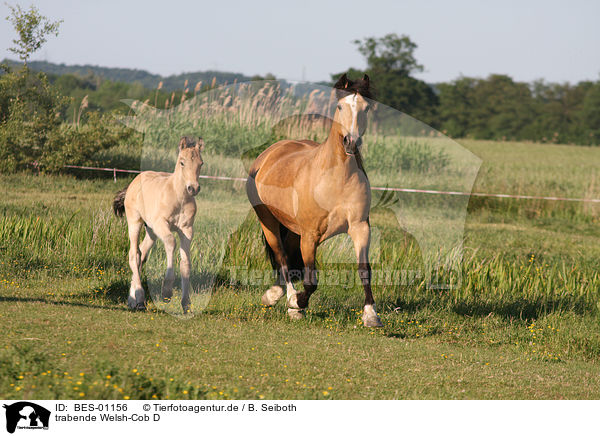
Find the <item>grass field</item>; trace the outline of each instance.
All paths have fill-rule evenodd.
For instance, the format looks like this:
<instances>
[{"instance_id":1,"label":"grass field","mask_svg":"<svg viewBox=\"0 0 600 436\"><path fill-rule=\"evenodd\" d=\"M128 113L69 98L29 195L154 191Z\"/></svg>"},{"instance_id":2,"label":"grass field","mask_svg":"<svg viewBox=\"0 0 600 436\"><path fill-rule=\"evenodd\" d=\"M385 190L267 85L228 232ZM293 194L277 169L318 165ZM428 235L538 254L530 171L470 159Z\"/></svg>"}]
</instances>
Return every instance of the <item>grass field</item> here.
<instances>
[{"instance_id":1,"label":"grass field","mask_svg":"<svg viewBox=\"0 0 600 436\"><path fill-rule=\"evenodd\" d=\"M399 284L380 283L373 290L385 328L374 330L361 327L362 292L359 286L321 285L312 299L305 320L289 322L283 302L274 308L263 307L259 301L265 286L248 283L231 274L233 266L269 273L257 227L239 183L205 182L197 199L199 210L193 256L195 283L208 292L215 283L210 299L198 299L195 317L172 316L178 308L150 305L147 313L133 313L125 310L129 277L125 222L111 215L111 197L130 179L80 179L70 176L15 175L0 175L0 321L5 333L0 340L0 396L7 398L60 398L133 399L137 398L396 399L600 398L600 275L600 205L480 198L470 200L465 229L461 287L450 290L428 290L422 277ZM463 145L484 160L473 191L600 198L596 178L600 149L568 146L462 141ZM379 264L403 270L420 270L423 262L416 239L398 229L386 211L374 209L371 222L380 232ZM320 259L324 269L347 269L345 245L332 243L323 250ZM157 243L147 267L146 286L155 291L162 273L162 247Z\"/></svg>"}]
</instances>

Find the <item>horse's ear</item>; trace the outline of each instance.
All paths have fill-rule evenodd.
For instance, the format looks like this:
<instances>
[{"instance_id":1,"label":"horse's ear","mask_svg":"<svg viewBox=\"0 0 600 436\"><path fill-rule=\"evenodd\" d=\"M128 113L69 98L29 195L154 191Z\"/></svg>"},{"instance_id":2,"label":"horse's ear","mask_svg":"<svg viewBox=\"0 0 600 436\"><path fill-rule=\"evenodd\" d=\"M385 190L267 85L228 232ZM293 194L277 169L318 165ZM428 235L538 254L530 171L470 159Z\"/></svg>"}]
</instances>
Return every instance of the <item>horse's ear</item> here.
<instances>
[{"instance_id":1,"label":"horse's ear","mask_svg":"<svg viewBox=\"0 0 600 436\"><path fill-rule=\"evenodd\" d=\"M204 151L205 145L205 144L202 138L199 138L197 142L196 141L196 146L199 152L200 150L200 152Z\"/></svg>"},{"instance_id":2,"label":"horse's ear","mask_svg":"<svg viewBox=\"0 0 600 436\"><path fill-rule=\"evenodd\" d=\"M370 85L370 79L368 75L364 73L363 80L365 82L367 89Z\"/></svg>"},{"instance_id":3,"label":"horse's ear","mask_svg":"<svg viewBox=\"0 0 600 436\"><path fill-rule=\"evenodd\" d=\"M349 81L345 72L339 79L334 86L334 88L339 89L344 89L348 88L349 84Z\"/></svg>"}]
</instances>

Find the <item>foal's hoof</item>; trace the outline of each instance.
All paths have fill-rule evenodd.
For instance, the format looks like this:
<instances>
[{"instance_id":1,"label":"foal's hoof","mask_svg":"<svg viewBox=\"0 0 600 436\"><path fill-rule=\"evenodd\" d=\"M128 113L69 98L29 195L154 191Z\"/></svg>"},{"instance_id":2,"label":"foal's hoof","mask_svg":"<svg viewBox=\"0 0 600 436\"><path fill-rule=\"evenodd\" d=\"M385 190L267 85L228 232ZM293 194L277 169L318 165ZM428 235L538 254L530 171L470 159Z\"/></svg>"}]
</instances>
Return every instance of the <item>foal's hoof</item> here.
<instances>
[{"instance_id":1,"label":"foal's hoof","mask_svg":"<svg viewBox=\"0 0 600 436\"><path fill-rule=\"evenodd\" d=\"M305 309L295 309L291 308L289 309L288 310L288 315L290 319L295 320L300 320L304 318L305 317L304 310Z\"/></svg>"},{"instance_id":2,"label":"foal's hoof","mask_svg":"<svg viewBox=\"0 0 600 436\"><path fill-rule=\"evenodd\" d=\"M263 295L261 299L262 304L269 306L274 306L277 302L284 294L283 290L281 286L273 286L267 290Z\"/></svg>"},{"instance_id":3,"label":"foal's hoof","mask_svg":"<svg viewBox=\"0 0 600 436\"><path fill-rule=\"evenodd\" d=\"M139 302L135 299L129 296L128 301L128 308L133 311L144 310L146 310L145 302L143 301Z\"/></svg>"}]
</instances>

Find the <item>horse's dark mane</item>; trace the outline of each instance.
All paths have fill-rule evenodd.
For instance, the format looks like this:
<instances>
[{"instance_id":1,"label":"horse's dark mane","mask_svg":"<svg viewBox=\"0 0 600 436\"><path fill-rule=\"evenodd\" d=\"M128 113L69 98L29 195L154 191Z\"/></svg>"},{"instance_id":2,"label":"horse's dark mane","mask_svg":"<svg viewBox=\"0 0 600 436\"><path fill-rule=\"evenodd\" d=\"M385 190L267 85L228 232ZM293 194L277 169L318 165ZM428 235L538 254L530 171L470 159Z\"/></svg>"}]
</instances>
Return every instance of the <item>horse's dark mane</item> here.
<instances>
[{"instance_id":1,"label":"horse's dark mane","mask_svg":"<svg viewBox=\"0 0 600 436\"><path fill-rule=\"evenodd\" d=\"M365 168L364 170L364 166L362 156L360 151L358 149L354 155L357 163L358 168L363 172L368 181L368 177Z\"/></svg>"},{"instance_id":2,"label":"horse's dark mane","mask_svg":"<svg viewBox=\"0 0 600 436\"><path fill-rule=\"evenodd\" d=\"M352 80L348 79L346 74L343 74L338 81L334 86L336 90L336 97L339 99L344 97L349 94L353 93L357 93L363 97L369 99L374 99L374 90L370 83L369 77L365 74L363 78L361 79Z\"/></svg>"}]
</instances>

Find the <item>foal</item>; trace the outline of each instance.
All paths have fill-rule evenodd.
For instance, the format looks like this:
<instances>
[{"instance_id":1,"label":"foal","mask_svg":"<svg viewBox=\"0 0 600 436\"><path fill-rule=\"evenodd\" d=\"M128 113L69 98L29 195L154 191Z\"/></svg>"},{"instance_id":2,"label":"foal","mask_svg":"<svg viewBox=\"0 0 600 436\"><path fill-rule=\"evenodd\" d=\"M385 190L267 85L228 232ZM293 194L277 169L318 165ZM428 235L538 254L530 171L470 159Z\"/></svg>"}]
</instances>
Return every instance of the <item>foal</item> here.
<instances>
[{"instance_id":1,"label":"foal","mask_svg":"<svg viewBox=\"0 0 600 436\"><path fill-rule=\"evenodd\" d=\"M368 76L351 82L344 73L335 86L338 100L331 129L327 140L321 144L311 141L282 140L272 145L258 157L250 168L247 189L248 197L256 212L275 266L279 271L282 282L277 283L265 292L261 301L267 305L274 305L284 294L283 285L286 289L288 312L292 319L302 318L311 295L317 288L315 261L317 246L337 234L347 233L353 241L358 264L359 275L364 288L365 296L363 324L368 327L378 327L382 325L376 310L371 289L371 270L369 262L370 229L369 218L371 196L369 182L364 171L360 151L372 95ZM297 292L292 284L294 264L304 270L304 292Z\"/></svg>"},{"instance_id":2,"label":"foal","mask_svg":"<svg viewBox=\"0 0 600 436\"><path fill-rule=\"evenodd\" d=\"M198 178L203 162L201 154L204 144L202 139L196 141L189 137L182 137L179 144L179 153L174 173L146 171L137 176L128 187L116 194L113 204L114 213L118 216L126 215L130 243L129 262L133 274L128 299L128 307L133 310L145 310L145 294L141 281L141 268L158 236L164 244L167 258L167 268L161 291L162 298L166 301L171 299L174 279L173 260L176 243L173 232L177 232L180 240L182 295L181 303L185 314L190 311L191 305L189 293L190 289L189 277L191 268L190 253L190 246L193 235L193 224L196 212L196 205L194 197L200 190ZM140 247L137 246L142 224L146 227L146 235Z\"/></svg>"}]
</instances>

